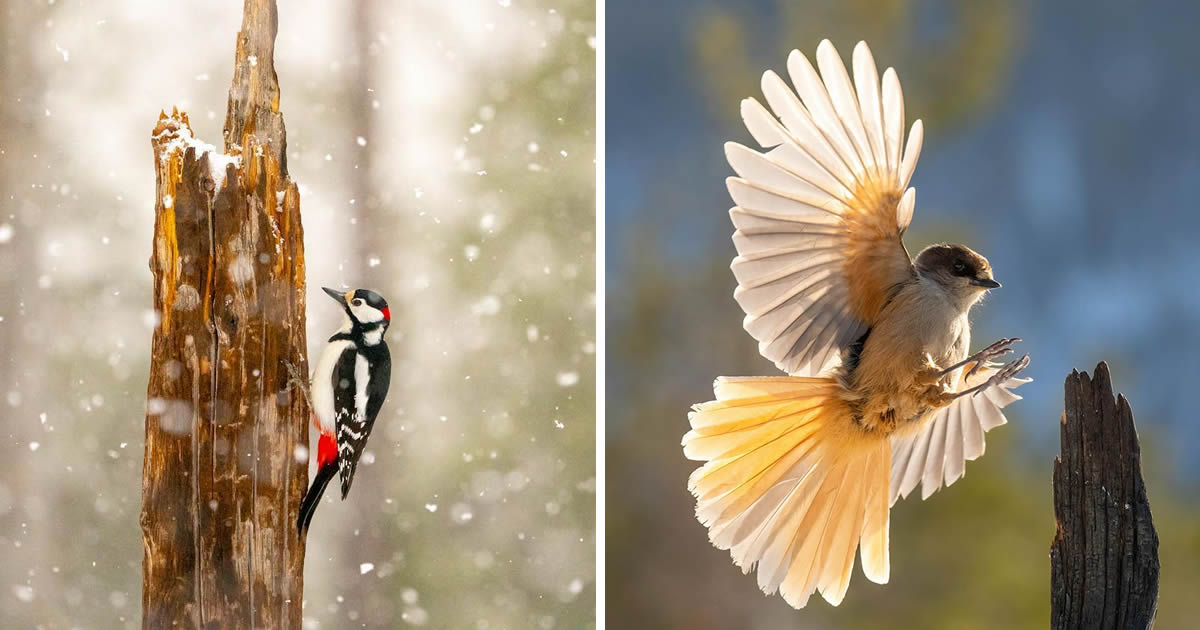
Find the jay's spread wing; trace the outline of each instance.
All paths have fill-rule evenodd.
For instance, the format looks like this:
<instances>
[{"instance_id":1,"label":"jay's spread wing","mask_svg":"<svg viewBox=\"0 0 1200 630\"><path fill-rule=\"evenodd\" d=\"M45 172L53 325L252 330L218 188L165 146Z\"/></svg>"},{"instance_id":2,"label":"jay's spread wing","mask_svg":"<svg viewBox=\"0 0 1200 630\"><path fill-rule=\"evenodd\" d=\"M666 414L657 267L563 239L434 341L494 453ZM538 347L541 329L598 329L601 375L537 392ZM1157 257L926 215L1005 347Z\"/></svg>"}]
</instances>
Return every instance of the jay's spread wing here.
<instances>
[{"instance_id":1,"label":"jay's spread wing","mask_svg":"<svg viewBox=\"0 0 1200 630\"><path fill-rule=\"evenodd\" d=\"M726 181L735 206L729 213L736 229L733 238L738 254L731 266L739 285L734 296L746 314L743 327L759 342L760 353L790 375L819 376L838 364L842 352L871 327L898 287L916 274L900 238L912 219L916 191L908 186L923 141L921 121L915 121L904 146L904 106L899 82L892 68L885 71L881 85L869 47L860 41L853 54L853 84L834 46L827 40L820 44L816 54L820 76L803 54L794 50L787 61L795 92L774 71L765 72L761 86L771 111L754 99L743 100L740 112L748 129L765 153L732 142L726 145L727 158L738 176Z\"/></svg>"}]
</instances>

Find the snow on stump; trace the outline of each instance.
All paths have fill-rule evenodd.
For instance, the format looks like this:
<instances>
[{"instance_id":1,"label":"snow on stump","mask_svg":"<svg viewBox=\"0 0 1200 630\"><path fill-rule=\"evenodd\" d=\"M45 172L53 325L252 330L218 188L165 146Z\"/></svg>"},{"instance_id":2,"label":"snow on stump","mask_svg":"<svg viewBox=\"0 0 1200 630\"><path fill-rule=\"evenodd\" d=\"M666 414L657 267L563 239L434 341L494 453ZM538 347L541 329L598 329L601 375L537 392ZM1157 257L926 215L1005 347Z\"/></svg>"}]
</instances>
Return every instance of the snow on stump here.
<instances>
[{"instance_id":1,"label":"snow on stump","mask_svg":"<svg viewBox=\"0 0 1200 630\"><path fill-rule=\"evenodd\" d=\"M307 374L303 236L297 187L288 176L284 159L286 143L272 58L277 18L274 1L247 0L225 127L224 153L194 138L186 113L161 114L153 133L157 189L151 269L156 317L149 377L141 521L144 543L143 584L143 628L300 628L304 543L293 526L307 482L308 407L304 396L289 383L288 363Z\"/></svg>"}]
</instances>

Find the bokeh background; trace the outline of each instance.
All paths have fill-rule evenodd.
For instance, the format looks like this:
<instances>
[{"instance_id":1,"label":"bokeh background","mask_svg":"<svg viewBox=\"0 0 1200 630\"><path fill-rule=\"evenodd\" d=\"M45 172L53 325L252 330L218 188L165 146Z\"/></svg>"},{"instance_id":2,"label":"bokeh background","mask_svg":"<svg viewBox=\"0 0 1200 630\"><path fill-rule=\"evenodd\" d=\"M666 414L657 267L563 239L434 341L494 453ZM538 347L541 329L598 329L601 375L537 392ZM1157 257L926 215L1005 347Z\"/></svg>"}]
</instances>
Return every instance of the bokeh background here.
<instances>
[{"instance_id":1,"label":"bokeh background","mask_svg":"<svg viewBox=\"0 0 1200 630\"><path fill-rule=\"evenodd\" d=\"M606 16L607 434L606 555L607 623L621 628L1045 628L1049 617L1049 545L1054 532L1050 484L1065 377L1072 368L1091 370L1101 358L1110 362L1117 388L1130 396L1140 431L1150 499L1161 538L1162 574L1158 627L1193 628L1200 609L1200 464L1194 390L1200 371L1200 305L1196 182L1200 169L1200 84L1192 80L1200 54L1200 5L1186 2L758 0L608 1ZM728 266L733 256L722 141L753 142L738 120L739 99L757 95L762 70L784 71L787 52L796 47L811 55L826 36L847 56L860 38L869 41L881 70L894 65L904 86L908 119L923 118L928 133L913 183L918 189L916 217L906 239L911 252L940 239L966 243L989 257L1003 286L974 312L975 339L981 344L1002 336L1021 336L1033 359L1023 401L1009 408L1009 424L989 433L987 456L968 465L966 478L927 501L904 500L892 511L892 583L874 586L856 569L847 598L836 610L817 598L797 613L777 597L766 597L710 544L694 516L685 478L697 464L684 460L679 445L690 404L711 399L711 382L717 375L776 374L743 330Z\"/></svg>"},{"instance_id":2,"label":"bokeh background","mask_svg":"<svg viewBox=\"0 0 1200 630\"><path fill-rule=\"evenodd\" d=\"M276 55L292 178L300 185L307 251L310 357L338 325L340 315L319 286L369 286L389 297L395 318L389 337L395 363L391 390L348 501L326 497L307 540L305 627L582 628L594 626L595 494L595 7L590 0L490 0L327 3L281 2ZM139 525L145 396L153 313L149 267L155 175L150 134L161 108L185 109L199 138L219 145L242 3L0 1L0 445L0 626L7 628L140 628L141 535Z\"/></svg>"}]
</instances>

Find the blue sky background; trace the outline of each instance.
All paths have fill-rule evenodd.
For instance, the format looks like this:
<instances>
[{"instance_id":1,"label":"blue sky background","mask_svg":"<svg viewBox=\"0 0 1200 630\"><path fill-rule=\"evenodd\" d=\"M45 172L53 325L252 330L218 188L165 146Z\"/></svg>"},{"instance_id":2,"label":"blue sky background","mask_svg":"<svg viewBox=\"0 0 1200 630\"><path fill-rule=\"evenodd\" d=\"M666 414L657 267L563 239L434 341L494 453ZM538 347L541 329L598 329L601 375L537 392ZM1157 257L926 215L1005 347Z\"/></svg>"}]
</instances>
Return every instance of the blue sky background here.
<instances>
[{"instance_id":1,"label":"blue sky background","mask_svg":"<svg viewBox=\"0 0 1200 630\"><path fill-rule=\"evenodd\" d=\"M958 239L989 257L1003 285L974 314L976 346L1001 336L1021 336L1034 361L1021 410L1031 448L1056 449L1063 378L1073 367L1090 371L1101 358L1111 363L1117 387L1131 399L1140 427L1173 456L1175 472L1187 480L1200 473L1185 445L1200 437L1192 391L1200 371L1200 263L1196 256L1200 224L1196 192L1200 177L1200 87L1198 81L1200 5L1181 2L1079 2L1023 3L1014 11L1014 48L989 100L947 129L927 127L925 146L913 181L918 190L916 217L907 242L912 252L933 239ZM727 265L733 255L724 178L731 174L720 147L725 140L749 141L747 132L729 122L743 93L714 102L697 49L696 28L716 11L745 21L754 70L783 69L785 57L770 43L780 39L777 2L608 1L606 185L608 323L610 344L653 327L668 336L698 308L721 310L730 316L708 334L722 346L753 350L754 342L741 330ZM735 367L711 348L676 347L644 374L611 353L608 363L608 424L610 437L659 419L635 418L627 403L635 388L677 383L699 401L713 378ZM706 284L681 277L667 305L650 318L638 311L629 287L648 265L677 277L706 272L716 263L719 275ZM917 2L915 35L930 47L955 27L952 3ZM916 71L875 50L880 69L896 64L909 104L908 121L923 115L912 109ZM848 56L855 39L838 35L834 42ZM763 359L751 365L756 373L773 373ZM811 56L817 41L795 42Z\"/></svg>"}]
</instances>

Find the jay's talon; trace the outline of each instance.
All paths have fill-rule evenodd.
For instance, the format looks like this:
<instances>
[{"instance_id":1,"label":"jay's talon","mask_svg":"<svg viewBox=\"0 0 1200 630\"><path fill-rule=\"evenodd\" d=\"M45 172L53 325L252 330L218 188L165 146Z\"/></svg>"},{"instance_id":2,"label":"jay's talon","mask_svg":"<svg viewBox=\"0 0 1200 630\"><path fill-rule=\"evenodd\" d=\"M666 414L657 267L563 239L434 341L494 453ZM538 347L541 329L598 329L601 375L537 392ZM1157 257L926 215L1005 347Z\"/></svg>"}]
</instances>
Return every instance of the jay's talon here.
<instances>
[{"instance_id":1,"label":"jay's talon","mask_svg":"<svg viewBox=\"0 0 1200 630\"><path fill-rule=\"evenodd\" d=\"M941 375L946 375L973 362L972 369L965 374L964 379L972 376L989 361L1012 352L1011 345L1022 340L1018 338L1004 338L985 348L979 352L941 371Z\"/></svg>"},{"instance_id":2,"label":"jay's talon","mask_svg":"<svg viewBox=\"0 0 1200 630\"><path fill-rule=\"evenodd\" d=\"M973 376L988 362L1013 352L1012 345L1017 342L1021 341L1021 338L1002 338L982 350L972 357L975 362L974 366L969 370L965 376L967 378Z\"/></svg>"},{"instance_id":3,"label":"jay's talon","mask_svg":"<svg viewBox=\"0 0 1200 630\"><path fill-rule=\"evenodd\" d=\"M1006 364L999 370L990 376L984 386L979 388L974 394L976 395L985 389L992 386L1000 386L1023 371L1029 365L1030 361L1029 355L1025 354L1021 358Z\"/></svg>"}]
</instances>

